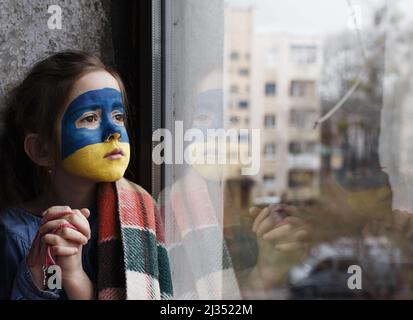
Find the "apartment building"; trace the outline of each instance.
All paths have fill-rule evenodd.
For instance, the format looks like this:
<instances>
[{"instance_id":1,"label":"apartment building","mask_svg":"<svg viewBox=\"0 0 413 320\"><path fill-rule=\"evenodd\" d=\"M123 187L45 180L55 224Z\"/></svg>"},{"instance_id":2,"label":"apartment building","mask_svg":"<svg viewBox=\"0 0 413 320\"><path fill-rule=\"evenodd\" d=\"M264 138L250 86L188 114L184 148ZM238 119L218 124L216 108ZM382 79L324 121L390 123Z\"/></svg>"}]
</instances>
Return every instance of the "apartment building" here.
<instances>
[{"instance_id":1,"label":"apartment building","mask_svg":"<svg viewBox=\"0 0 413 320\"><path fill-rule=\"evenodd\" d=\"M230 8L226 9L226 82L227 102L226 120L227 128L261 128L261 169L259 174L253 178L256 183L256 197L279 197L287 200L300 201L312 199L318 196L321 164L320 149L320 129L313 126L321 112L321 104L317 89L322 65L322 43L320 39L306 36L293 36L281 34L254 34L254 10L250 8ZM241 144L247 137L240 137Z\"/></svg>"}]
</instances>

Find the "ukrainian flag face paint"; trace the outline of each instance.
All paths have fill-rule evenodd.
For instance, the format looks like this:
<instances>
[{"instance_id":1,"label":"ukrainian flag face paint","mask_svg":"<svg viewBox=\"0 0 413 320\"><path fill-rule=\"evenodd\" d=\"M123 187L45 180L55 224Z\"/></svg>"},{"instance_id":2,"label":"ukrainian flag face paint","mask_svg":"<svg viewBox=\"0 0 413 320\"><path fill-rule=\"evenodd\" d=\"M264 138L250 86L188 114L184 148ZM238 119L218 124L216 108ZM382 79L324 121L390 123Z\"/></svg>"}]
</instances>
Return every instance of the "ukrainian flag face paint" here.
<instances>
[{"instance_id":1,"label":"ukrainian flag face paint","mask_svg":"<svg viewBox=\"0 0 413 320\"><path fill-rule=\"evenodd\" d=\"M112 182L122 178L129 163L130 155L130 148L128 136L124 123L125 112L121 94L118 90L111 88L102 89L89 91L80 95L72 101L63 117L61 127L61 150L63 167L66 171L75 175L99 182Z\"/></svg>"}]
</instances>

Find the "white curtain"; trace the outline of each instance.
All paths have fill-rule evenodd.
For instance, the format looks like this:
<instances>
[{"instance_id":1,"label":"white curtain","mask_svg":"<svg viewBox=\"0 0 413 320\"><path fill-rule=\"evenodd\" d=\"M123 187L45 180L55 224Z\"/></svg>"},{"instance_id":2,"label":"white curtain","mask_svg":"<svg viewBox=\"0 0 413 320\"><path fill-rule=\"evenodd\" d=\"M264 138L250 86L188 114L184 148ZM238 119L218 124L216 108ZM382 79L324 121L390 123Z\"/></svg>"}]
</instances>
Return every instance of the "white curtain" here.
<instances>
[{"instance_id":1,"label":"white curtain","mask_svg":"<svg viewBox=\"0 0 413 320\"><path fill-rule=\"evenodd\" d=\"M381 120L380 145L379 149L380 161L384 171L388 174L393 193L393 210L400 210L413 213L413 199L412 195L413 185L413 83L413 49L412 45L413 39L413 2L409 0L393 0L388 2L388 7L386 29L386 43L383 106Z\"/></svg>"},{"instance_id":2,"label":"white curtain","mask_svg":"<svg viewBox=\"0 0 413 320\"><path fill-rule=\"evenodd\" d=\"M223 233L223 193L222 172L218 166L197 166L175 163L166 166L166 190L162 193L160 202L164 210L165 219L166 239L171 265L175 299L237 299L241 296L225 243ZM166 85L166 128L172 132L175 145L181 138L179 130L175 131L175 121L183 121L183 132L194 127L204 133L207 128L223 128L223 61L224 39L224 4L222 0L168 0L166 4L166 67L165 71ZM179 161L179 154L174 154L175 161ZM188 143L183 146L188 147Z\"/></svg>"}]
</instances>

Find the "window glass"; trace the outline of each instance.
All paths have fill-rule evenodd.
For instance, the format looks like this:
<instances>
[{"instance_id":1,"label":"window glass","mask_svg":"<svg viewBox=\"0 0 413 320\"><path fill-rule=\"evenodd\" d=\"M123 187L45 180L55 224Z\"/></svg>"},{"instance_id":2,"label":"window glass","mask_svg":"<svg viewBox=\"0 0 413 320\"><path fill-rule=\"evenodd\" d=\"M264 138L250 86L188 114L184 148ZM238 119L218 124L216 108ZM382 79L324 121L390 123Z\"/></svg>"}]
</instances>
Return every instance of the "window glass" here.
<instances>
[{"instance_id":1,"label":"window glass","mask_svg":"<svg viewBox=\"0 0 413 320\"><path fill-rule=\"evenodd\" d=\"M271 82L272 83L266 83L265 86L265 95L268 96L275 96L276 94L276 84Z\"/></svg>"},{"instance_id":2,"label":"window glass","mask_svg":"<svg viewBox=\"0 0 413 320\"><path fill-rule=\"evenodd\" d=\"M288 0L189 0L172 2L170 25L172 35L166 72L169 95L165 108L169 113L167 128L171 129L173 141L193 129L184 141L189 157L220 155L227 161L206 163L181 161L165 167L167 191L173 190L166 198L165 213L168 239L179 240L184 250L174 252L172 261L182 268L181 276L186 279L177 289L191 288L198 296L209 297L211 286L201 277L202 289L188 280L209 272L202 267L214 263L231 271L218 291L225 297L230 290L245 298L274 299L338 298L363 299L380 299L411 298L413 269L411 261L413 225L413 152L411 64L413 33L413 1L357 0ZM200 221L217 228L202 239L202 226L192 224ZM198 113L209 113L211 117L208 124L194 122ZM222 129L223 139L205 136L208 129ZM203 147L210 138L217 143ZM224 259L226 252L231 256L231 263ZM182 128L175 124L182 120ZM234 96L234 85L239 91Z\"/></svg>"},{"instance_id":3,"label":"window glass","mask_svg":"<svg viewBox=\"0 0 413 320\"><path fill-rule=\"evenodd\" d=\"M276 116L274 115L265 115L264 122L265 129L266 128L275 128L276 126Z\"/></svg>"}]
</instances>

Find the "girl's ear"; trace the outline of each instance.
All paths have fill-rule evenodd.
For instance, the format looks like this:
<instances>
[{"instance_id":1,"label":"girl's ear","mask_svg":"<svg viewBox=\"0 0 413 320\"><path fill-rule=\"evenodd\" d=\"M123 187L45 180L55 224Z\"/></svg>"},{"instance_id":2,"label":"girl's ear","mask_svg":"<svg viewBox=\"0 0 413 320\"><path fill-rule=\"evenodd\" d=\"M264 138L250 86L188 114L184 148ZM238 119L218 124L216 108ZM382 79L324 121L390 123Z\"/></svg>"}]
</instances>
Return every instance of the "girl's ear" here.
<instances>
[{"instance_id":1,"label":"girl's ear","mask_svg":"<svg viewBox=\"0 0 413 320\"><path fill-rule=\"evenodd\" d=\"M31 160L36 164L43 167L49 167L53 165L53 154L50 149L44 141L40 138L38 134L29 134L25 136L24 144L24 148L26 153Z\"/></svg>"}]
</instances>

